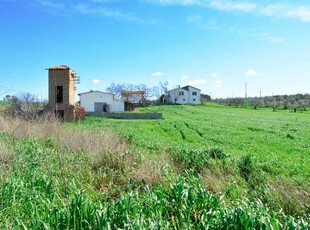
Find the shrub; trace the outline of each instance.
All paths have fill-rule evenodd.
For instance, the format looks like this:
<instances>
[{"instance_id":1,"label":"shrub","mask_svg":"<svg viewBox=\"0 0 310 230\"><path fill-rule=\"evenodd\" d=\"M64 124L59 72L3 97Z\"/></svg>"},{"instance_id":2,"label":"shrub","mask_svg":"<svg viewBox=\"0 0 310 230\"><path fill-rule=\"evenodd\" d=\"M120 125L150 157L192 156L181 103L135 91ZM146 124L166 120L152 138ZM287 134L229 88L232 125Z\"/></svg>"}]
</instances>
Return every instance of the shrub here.
<instances>
[{"instance_id":1,"label":"shrub","mask_svg":"<svg viewBox=\"0 0 310 230\"><path fill-rule=\"evenodd\" d=\"M217 159L223 159L228 157L228 156L224 151L222 148L218 147L211 147L206 151L208 151L208 155L212 158Z\"/></svg>"},{"instance_id":2,"label":"shrub","mask_svg":"<svg viewBox=\"0 0 310 230\"><path fill-rule=\"evenodd\" d=\"M187 169L188 168L192 168L198 170L202 168L203 166L207 166L209 157L209 155L208 151L201 150L193 148L185 148L178 150L176 156L178 162L185 165Z\"/></svg>"}]
</instances>

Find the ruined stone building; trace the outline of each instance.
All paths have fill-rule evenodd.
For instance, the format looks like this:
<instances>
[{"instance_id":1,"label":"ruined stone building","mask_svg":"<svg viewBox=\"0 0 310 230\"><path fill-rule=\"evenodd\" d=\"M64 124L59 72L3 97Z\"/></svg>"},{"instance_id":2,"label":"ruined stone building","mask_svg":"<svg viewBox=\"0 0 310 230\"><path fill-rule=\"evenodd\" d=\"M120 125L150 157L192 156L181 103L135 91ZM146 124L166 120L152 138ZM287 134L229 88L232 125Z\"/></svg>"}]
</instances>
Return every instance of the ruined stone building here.
<instances>
[{"instance_id":1,"label":"ruined stone building","mask_svg":"<svg viewBox=\"0 0 310 230\"><path fill-rule=\"evenodd\" d=\"M75 111L80 111L80 108L76 108L75 101L75 93L76 87L75 85L78 78L77 77L75 71L64 65L55 66L48 68L48 73L49 95L49 101L46 110L55 113L58 117L64 121L73 121L76 117Z\"/></svg>"}]
</instances>

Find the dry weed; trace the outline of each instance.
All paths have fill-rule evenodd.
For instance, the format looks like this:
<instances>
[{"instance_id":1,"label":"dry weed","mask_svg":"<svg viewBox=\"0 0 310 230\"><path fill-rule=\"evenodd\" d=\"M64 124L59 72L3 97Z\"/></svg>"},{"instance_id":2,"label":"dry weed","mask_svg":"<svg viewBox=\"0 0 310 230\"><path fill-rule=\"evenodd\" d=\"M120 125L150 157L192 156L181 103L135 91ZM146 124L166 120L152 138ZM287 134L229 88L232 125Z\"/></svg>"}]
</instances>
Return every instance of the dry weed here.
<instances>
[{"instance_id":1,"label":"dry weed","mask_svg":"<svg viewBox=\"0 0 310 230\"><path fill-rule=\"evenodd\" d=\"M97 132L81 131L73 128L71 129L65 129L60 122L56 119L52 117L45 117L37 121L27 121L19 119L0 116L0 130L2 130L13 134L17 139L26 138L30 136L34 136L40 138L52 137L62 146L66 146L74 150L81 150L96 154L109 151L114 152L119 152L123 153L127 150L126 144L123 140L108 130L104 130Z\"/></svg>"},{"instance_id":2,"label":"dry weed","mask_svg":"<svg viewBox=\"0 0 310 230\"><path fill-rule=\"evenodd\" d=\"M299 215L305 212L309 211L310 205L309 206L310 200L309 196L310 194L310 190L308 187L298 186L285 182L279 178L278 180L274 181L268 183L268 187L267 192L269 196L270 202L275 208L282 209L286 213L293 215L297 213Z\"/></svg>"},{"instance_id":3,"label":"dry weed","mask_svg":"<svg viewBox=\"0 0 310 230\"><path fill-rule=\"evenodd\" d=\"M140 164L137 165L134 170L131 171L130 178L131 178L136 181L141 181L143 180L149 184L153 184L158 183L164 184L167 180L169 178L167 178L163 169L163 166L168 165L172 165L172 159L168 157L170 156L167 154L163 153L159 153L155 155L143 155L147 157L145 157Z\"/></svg>"},{"instance_id":4,"label":"dry weed","mask_svg":"<svg viewBox=\"0 0 310 230\"><path fill-rule=\"evenodd\" d=\"M53 134L55 135L60 128L61 125L57 120L50 117L45 117L44 119L33 121L27 121L15 118L5 117L0 116L0 129L7 132L12 133L15 137L19 139L24 138L31 136L34 136L40 138L44 138L48 136L53 136Z\"/></svg>"},{"instance_id":5,"label":"dry weed","mask_svg":"<svg viewBox=\"0 0 310 230\"><path fill-rule=\"evenodd\" d=\"M225 174L224 174L220 172L213 172L209 169L205 168L201 174L201 179L203 187L208 191L217 193L222 192L225 190L229 181L229 178L226 178Z\"/></svg>"},{"instance_id":6,"label":"dry weed","mask_svg":"<svg viewBox=\"0 0 310 230\"><path fill-rule=\"evenodd\" d=\"M13 159L12 152L9 146L7 145L0 139L0 174L2 175L0 180L6 178L6 174L7 176L9 171L10 172L12 163L10 163Z\"/></svg>"},{"instance_id":7,"label":"dry weed","mask_svg":"<svg viewBox=\"0 0 310 230\"><path fill-rule=\"evenodd\" d=\"M106 152L116 152L122 154L126 152L127 147L125 141L110 131L108 130L103 130L95 132L85 131L86 130L80 131L76 129L61 129L59 135L59 139L58 141L60 145L66 146L74 150L82 150L91 153L95 156L99 155Z\"/></svg>"}]
</instances>

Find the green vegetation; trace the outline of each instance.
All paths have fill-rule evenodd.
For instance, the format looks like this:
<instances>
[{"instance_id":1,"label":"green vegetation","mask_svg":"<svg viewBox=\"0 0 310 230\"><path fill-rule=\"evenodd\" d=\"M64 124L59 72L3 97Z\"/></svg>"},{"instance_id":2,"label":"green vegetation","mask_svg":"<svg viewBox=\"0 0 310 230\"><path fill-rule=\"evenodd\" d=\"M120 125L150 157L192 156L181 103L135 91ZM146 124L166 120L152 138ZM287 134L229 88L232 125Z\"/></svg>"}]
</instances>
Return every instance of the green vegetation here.
<instances>
[{"instance_id":1,"label":"green vegetation","mask_svg":"<svg viewBox=\"0 0 310 230\"><path fill-rule=\"evenodd\" d=\"M206 229L309 229L310 147L308 142L310 135L309 112L294 113L287 110L272 112L268 109L248 109L224 107L215 104L208 106L161 106L143 108L144 112L163 112L163 120L124 120L89 117L85 120L61 125L56 122L45 121L39 124L0 118L0 228L33 229Z\"/></svg>"},{"instance_id":2,"label":"green vegetation","mask_svg":"<svg viewBox=\"0 0 310 230\"><path fill-rule=\"evenodd\" d=\"M252 154L255 162L270 174L277 176L303 184L310 181L305 179L310 177L310 173L309 169L310 161L309 155L310 151L309 138L310 140L310 125L309 121L310 117L310 113L306 112L294 114L293 112L285 110L274 113L267 109L254 110L252 109L237 109L229 107L181 106L161 106L145 108L145 111L154 112L162 112L164 120L123 120L103 119L94 117L90 117L84 122L79 124L78 127L92 130L96 129L109 128L119 133L136 146L139 146L155 152L160 151L175 151L180 149L198 151L212 147L219 147L226 153L233 157L237 156L241 156L248 153ZM306 186L310 186L309 182Z\"/></svg>"}]
</instances>

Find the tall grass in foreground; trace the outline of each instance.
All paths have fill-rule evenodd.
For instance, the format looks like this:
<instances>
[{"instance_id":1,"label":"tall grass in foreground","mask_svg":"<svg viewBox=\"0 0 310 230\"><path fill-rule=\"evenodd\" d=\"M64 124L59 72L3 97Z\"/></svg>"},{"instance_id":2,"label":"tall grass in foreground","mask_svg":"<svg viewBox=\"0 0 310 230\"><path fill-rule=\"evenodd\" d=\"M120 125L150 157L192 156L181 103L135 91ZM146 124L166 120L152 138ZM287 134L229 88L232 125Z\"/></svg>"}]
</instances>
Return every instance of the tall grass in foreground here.
<instances>
[{"instance_id":1,"label":"tall grass in foreground","mask_svg":"<svg viewBox=\"0 0 310 230\"><path fill-rule=\"evenodd\" d=\"M60 122L53 117L42 117L42 119L33 121L26 121L21 119L17 119L8 117L4 117L0 116L0 130L13 134L18 139L32 136L40 138L51 138L55 140L58 144L62 146L66 146L74 150L82 150L86 151L90 153L114 152L126 152L127 146L123 140L117 136L107 129L103 129L99 131L93 132L86 132L82 130L76 129L68 129L64 128Z\"/></svg>"},{"instance_id":2,"label":"tall grass in foreground","mask_svg":"<svg viewBox=\"0 0 310 230\"><path fill-rule=\"evenodd\" d=\"M152 185L141 181L128 181L117 195L107 190L99 192L93 187L98 169L94 168L87 152L83 151L74 151L67 147L60 147L49 138L40 139L32 137L19 140L4 132L0 133L2 159L10 159L6 161L1 161L1 174L6 175L0 182L0 229L12 228L17 229L131 229L267 229L309 229L309 223L307 217L294 218L279 212L275 212L270 210L258 200L254 202L247 200L226 203L221 196L210 193L203 189L199 180L193 171L187 169L182 176L173 176L170 166L163 167L162 171L167 177L169 187L156 183ZM111 169L116 172L125 165L113 162L101 164L101 170ZM62 164L59 163L59 151L63 155ZM7 153L2 156L2 151Z\"/></svg>"},{"instance_id":3,"label":"tall grass in foreground","mask_svg":"<svg viewBox=\"0 0 310 230\"><path fill-rule=\"evenodd\" d=\"M36 123L0 117L0 229L139 229L309 229L309 213L305 212L302 216L290 216L287 211L272 209L259 199L228 199L224 197L228 194L233 197L237 189L228 187L228 193L212 193L205 190L200 179L205 175L211 175L218 170L224 175L235 173L246 179L250 185L257 185L261 182L250 155L246 155L234 164L222 148L184 149L169 154L155 153L149 154L138 148L131 148L121 138L106 130L86 131L78 127L70 127L51 120L43 120ZM205 177L204 182L210 179Z\"/></svg>"}]
</instances>

